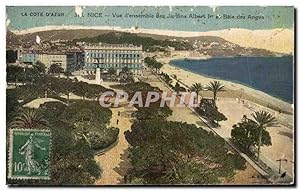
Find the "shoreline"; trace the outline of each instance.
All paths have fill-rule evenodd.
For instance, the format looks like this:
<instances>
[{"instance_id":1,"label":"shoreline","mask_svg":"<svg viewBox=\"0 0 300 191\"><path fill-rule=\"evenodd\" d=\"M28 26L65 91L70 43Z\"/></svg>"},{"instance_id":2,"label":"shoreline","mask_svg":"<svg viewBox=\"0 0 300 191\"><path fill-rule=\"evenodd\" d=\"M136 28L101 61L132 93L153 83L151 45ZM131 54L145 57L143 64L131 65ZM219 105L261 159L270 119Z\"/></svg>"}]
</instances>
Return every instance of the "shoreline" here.
<instances>
[{"instance_id":1,"label":"shoreline","mask_svg":"<svg viewBox=\"0 0 300 191\"><path fill-rule=\"evenodd\" d=\"M285 113L294 114L293 108L292 104L261 91L254 88L238 82L225 80L196 73L192 71L174 66L170 62L173 60L177 60L181 58L164 57L157 59L163 63L163 68L162 66L161 71L170 75L175 74L183 83L189 87L194 83L198 82L204 85L208 84L210 81L217 80L222 82L227 90L227 93L221 92L219 94L220 97L228 97L245 99L249 101L253 102L262 106L264 106L276 111L281 110L287 112ZM203 59L208 59L211 57L197 57L198 60ZM202 95L207 96L208 92L201 91ZM182 58L180 59L194 59L194 57L188 57Z\"/></svg>"},{"instance_id":2,"label":"shoreline","mask_svg":"<svg viewBox=\"0 0 300 191\"><path fill-rule=\"evenodd\" d=\"M196 73L198 72L193 72L193 71L186 68L181 68L172 64L169 64L175 68L183 70L187 72L190 72L194 74L202 76L208 78L220 81L225 81L238 84L246 87L260 92L279 100L279 101L286 102L284 103L292 105L294 103L287 102L289 101L284 100L279 97L277 97L268 93L262 91L245 83L240 82L236 80L230 80L224 79L217 77L212 76L204 74ZM172 61L183 60L181 59L176 59L174 60L170 60ZM210 57L213 58L223 58L221 57ZM191 59L188 60L192 60L196 61L196 59ZM198 60L207 60L205 59L197 59ZM206 58L209 59L211 58ZM227 56L226 58L228 58Z\"/></svg>"}]
</instances>

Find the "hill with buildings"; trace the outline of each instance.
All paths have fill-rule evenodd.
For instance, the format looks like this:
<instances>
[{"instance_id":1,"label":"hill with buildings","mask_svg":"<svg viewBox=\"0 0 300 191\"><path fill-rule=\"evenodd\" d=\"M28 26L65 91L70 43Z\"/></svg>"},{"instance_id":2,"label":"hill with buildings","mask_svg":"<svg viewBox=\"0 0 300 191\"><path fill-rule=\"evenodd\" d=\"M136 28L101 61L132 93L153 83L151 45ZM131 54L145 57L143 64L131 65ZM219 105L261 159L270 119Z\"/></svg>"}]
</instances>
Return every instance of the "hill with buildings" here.
<instances>
[{"instance_id":1,"label":"hill with buildings","mask_svg":"<svg viewBox=\"0 0 300 191\"><path fill-rule=\"evenodd\" d=\"M34 44L37 36L44 42L64 41L65 44L70 45L74 44L77 42L96 43L119 44L127 44L142 45L144 50L149 52L177 50L184 50L193 51L197 54L201 55L216 56L264 56L279 55L281 54L264 49L254 48L248 47L244 47L226 40L223 38L216 36L199 36L183 37L163 35L157 34L124 32L108 30L84 29L73 29L71 30L58 30L40 31L23 34L16 34L10 31L7 31L7 47L12 47L20 45Z\"/></svg>"}]
</instances>

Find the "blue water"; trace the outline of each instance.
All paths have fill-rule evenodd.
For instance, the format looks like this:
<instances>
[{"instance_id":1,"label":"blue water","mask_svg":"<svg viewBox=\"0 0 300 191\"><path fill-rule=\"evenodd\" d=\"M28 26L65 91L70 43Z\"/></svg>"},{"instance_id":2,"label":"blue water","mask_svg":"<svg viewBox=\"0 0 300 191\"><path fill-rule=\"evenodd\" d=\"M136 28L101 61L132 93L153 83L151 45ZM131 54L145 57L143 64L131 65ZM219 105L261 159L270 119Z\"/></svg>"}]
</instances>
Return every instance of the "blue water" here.
<instances>
[{"instance_id":1,"label":"blue water","mask_svg":"<svg viewBox=\"0 0 300 191\"><path fill-rule=\"evenodd\" d=\"M293 103L293 56L285 56L283 57L242 57L220 58L213 58L205 60L173 60L172 63L174 66L200 74L215 78L220 79L237 82L261 91L278 98L289 103Z\"/></svg>"}]
</instances>

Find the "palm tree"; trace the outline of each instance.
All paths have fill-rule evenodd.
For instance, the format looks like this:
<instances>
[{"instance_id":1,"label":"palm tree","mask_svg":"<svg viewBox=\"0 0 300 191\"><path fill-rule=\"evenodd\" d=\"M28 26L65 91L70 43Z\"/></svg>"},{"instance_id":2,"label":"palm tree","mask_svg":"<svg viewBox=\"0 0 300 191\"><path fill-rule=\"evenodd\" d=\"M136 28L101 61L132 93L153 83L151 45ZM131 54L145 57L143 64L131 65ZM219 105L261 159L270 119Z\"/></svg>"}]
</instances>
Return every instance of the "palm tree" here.
<instances>
[{"instance_id":1,"label":"palm tree","mask_svg":"<svg viewBox=\"0 0 300 191\"><path fill-rule=\"evenodd\" d=\"M162 63L155 60L153 67L155 68L156 72L157 74L162 67L164 65Z\"/></svg>"},{"instance_id":2,"label":"palm tree","mask_svg":"<svg viewBox=\"0 0 300 191\"><path fill-rule=\"evenodd\" d=\"M254 118L254 122L258 125L259 130L258 145L258 150L257 159L259 162L260 154L260 148L262 140L262 135L263 129L266 129L268 127L274 127L277 123L276 119L269 113L265 111L258 111L254 113L252 113L252 117Z\"/></svg>"},{"instance_id":3,"label":"palm tree","mask_svg":"<svg viewBox=\"0 0 300 191\"><path fill-rule=\"evenodd\" d=\"M47 127L49 126L48 122L44 117L44 116L37 112L37 110L30 108L22 108L18 113L13 119L9 126L12 128L23 128L30 129L34 128Z\"/></svg>"},{"instance_id":4,"label":"palm tree","mask_svg":"<svg viewBox=\"0 0 300 191\"><path fill-rule=\"evenodd\" d=\"M182 80L178 78L177 75L174 74L170 76L173 78L174 78L177 83L178 83Z\"/></svg>"},{"instance_id":5,"label":"palm tree","mask_svg":"<svg viewBox=\"0 0 300 191\"><path fill-rule=\"evenodd\" d=\"M191 91L196 92L197 96L197 101L199 102L198 98L199 100L199 94L201 90L202 92L203 88L203 87L201 83L195 83L191 86L190 90L191 88Z\"/></svg>"},{"instance_id":6,"label":"palm tree","mask_svg":"<svg viewBox=\"0 0 300 191\"><path fill-rule=\"evenodd\" d=\"M212 91L213 95L214 104L216 104L217 93L221 91L225 91L224 88L226 86L222 85L223 84L219 81L212 81L214 82L210 82L209 85L207 85L206 89L210 91Z\"/></svg>"}]
</instances>

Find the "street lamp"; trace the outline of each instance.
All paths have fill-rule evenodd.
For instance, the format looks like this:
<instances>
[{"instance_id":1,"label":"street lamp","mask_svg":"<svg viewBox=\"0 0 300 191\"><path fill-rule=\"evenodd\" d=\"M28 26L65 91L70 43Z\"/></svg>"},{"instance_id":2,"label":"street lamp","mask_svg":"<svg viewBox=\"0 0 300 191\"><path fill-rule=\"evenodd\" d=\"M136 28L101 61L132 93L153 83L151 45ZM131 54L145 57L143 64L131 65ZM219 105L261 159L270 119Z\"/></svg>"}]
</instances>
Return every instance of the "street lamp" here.
<instances>
[{"instance_id":1,"label":"street lamp","mask_svg":"<svg viewBox=\"0 0 300 191\"><path fill-rule=\"evenodd\" d=\"M279 170L278 172L280 175L281 171L282 161L286 162L286 164L288 160L286 159L279 159L275 161L279 162Z\"/></svg>"}]
</instances>

